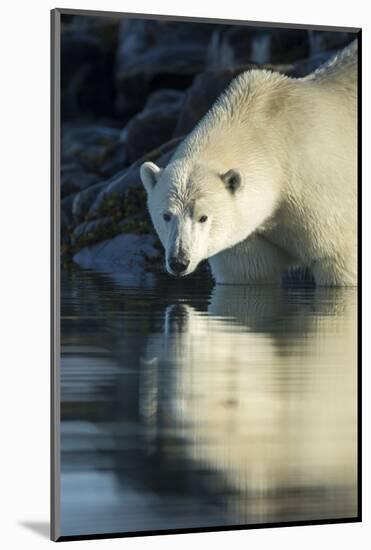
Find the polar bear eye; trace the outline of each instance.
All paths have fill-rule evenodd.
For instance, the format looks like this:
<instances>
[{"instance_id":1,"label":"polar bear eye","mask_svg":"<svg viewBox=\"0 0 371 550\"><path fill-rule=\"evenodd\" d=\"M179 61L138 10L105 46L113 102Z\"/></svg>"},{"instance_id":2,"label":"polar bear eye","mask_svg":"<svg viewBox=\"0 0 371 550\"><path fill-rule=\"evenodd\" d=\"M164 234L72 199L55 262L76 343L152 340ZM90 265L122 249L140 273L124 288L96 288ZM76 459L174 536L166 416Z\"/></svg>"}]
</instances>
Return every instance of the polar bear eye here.
<instances>
[{"instance_id":1,"label":"polar bear eye","mask_svg":"<svg viewBox=\"0 0 371 550\"><path fill-rule=\"evenodd\" d=\"M171 218L171 214L166 212L166 213L163 214L163 218L165 222L169 222Z\"/></svg>"},{"instance_id":2,"label":"polar bear eye","mask_svg":"<svg viewBox=\"0 0 371 550\"><path fill-rule=\"evenodd\" d=\"M241 178L239 173L234 170L229 170L229 171L222 175L221 174L221 178L225 184L228 190L232 192L233 193L240 187L241 183Z\"/></svg>"},{"instance_id":3,"label":"polar bear eye","mask_svg":"<svg viewBox=\"0 0 371 550\"><path fill-rule=\"evenodd\" d=\"M205 215L204 215L200 217L199 220L200 223L205 223L207 221L208 217Z\"/></svg>"}]
</instances>

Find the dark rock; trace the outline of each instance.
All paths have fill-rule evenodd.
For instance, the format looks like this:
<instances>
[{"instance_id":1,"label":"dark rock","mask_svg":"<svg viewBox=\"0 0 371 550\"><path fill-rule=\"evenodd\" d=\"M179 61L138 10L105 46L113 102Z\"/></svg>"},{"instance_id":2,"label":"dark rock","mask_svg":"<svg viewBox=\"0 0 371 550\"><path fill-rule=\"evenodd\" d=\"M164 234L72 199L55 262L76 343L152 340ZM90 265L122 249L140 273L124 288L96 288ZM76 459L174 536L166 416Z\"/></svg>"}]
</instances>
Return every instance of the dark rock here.
<instances>
[{"instance_id":1,"label":"dark rock","mask_svg":"<svg viewBox=\"0 0 371 550\"><path fill-rule=\"evenodd\" d=\"M109 146L115 144L120 138L120 130L116 128L99 125L95 123L86 123L65 123L62 127L62 141L63 149L66 154L74 154L75 152L87 147L99 145L104 146Z\"/></svg>"},{"instance_id":2,"label":"dark rock","mask_svg":"<svg viewBox=\"0 0 371 550\"><path fill-rule=\"evenodd\" d=\"M62 242L68 241L68 234L67 232L69 228L73 223L74 219L73 217L72 208L73 202L75 198L75 194L71 194L65 198L61 200L61 207L60 211L61 221L60 219L61 227L61 234Z\"/></svg>"},{"instance_id":3,"label":"dark rock","mask_svg":"<svg viewBox=\"0 0 371 550\"><path fill-rule=\"evenodd\" d=\"M266 36L270 35L270 43L269 47L270 53L267 59L262 60L258 59L250 59L251 61L274 64L287 64L310 54L310 47L308 31L303 29L270 29L270 33L266 34Z\"/></svg>"},{"instance_id":4,"label":"dark rock","mask_svg":"<svg viewBox=\"0 0 371 550\"><path fill-rule=\"evenodd\" d=\"M96 234L105 230L106 229L111 227L113 223L112 219L109 217L105 217L107 218L103 218L82 223L75 227L72 234L72 240L75 241L82 238L88 238L89 234Z\"/></svg>"},{"instance_id":5,"label":"dark rock","mask_svg":"<svg viewBox=\"0 0 371 550\"><path fill-rule=\"evenodd\" d=\"M104 177L110 177L128 165L128 156L125 150L125 144L120 142L107 146L98 145L87 147L86 149L79 151L76 155L84 169Z\"/></svg>"},{"instance_id":6,"label":"dark rock","mask_svg":"<svg viewBox=\"0 0 371 550\"><path fill-rule=\"evenodd\" d=\"M145 108L149 110L159 108L172 108L176 105L178 107L182 100L184 94L182 92L170 89L162 89L158 90L150 95L146 103Z\"/></svg>"},{"instance_id":7,"label":"dark rock","mask_svg":"<svg viewBox=\"0 0 371 550\"><path fill-rule=\"evenodd\" d=\"M116 63L116 79L118 94L116 106L119 112L131 115L140 110L149 94L158 89L169 88L183 90L191 84L194 76L205 68L207 51L211 36L215 29L215 25L187 22L126 19L121 22Z\"/></svg>"},{"instance_id":8,"label":"dark rock","mask_svg":"<svg viewBox=\"0 0 371 550\"><path fill-rule=\"evenodd\" d=\"M70 21L66 20L62 26L61 39L61 110L62 120L70 119L82 115L105 116L112 116L114 104L114 61L119 21L114 18L77 16Z\"/></svg>"},{"instance_id":9,"label":"dark rock","mask_svg":"<svg viewBox=\"0 0 371 550\"><path fill-rule=\"evenodd\" d=\"M160 256L160 252L156 246L156 241L155 237L148 235L120 234L111 239L103 241L94 245L83 248L73 257L73 261L84 268L110 272L120 271L132 275L138 275L145 272L148 264Z\"/></svg>"},{"instance_id":10,"label":"dark rock","mask_svg":"<svg viewBox=\"0 0 371 550\"><path fill-rule=\"evenodd\" d=\"M100 173L100 169L103 164L108 160L112 151L111 147L109 147L102 145L94 145L81 150L76 155L84 169L90 172L96 173Z\"/></svg>"},{"instance_id":11,"label":"dark rock","mask_svg":"<svg viewBox=\"0 0 371 550\"><path fill-rule=\"evenodd\" d=\"M149 220L142 215L135 216L126 216L125 218L118 220L113 216L109 216L81 223L69 234L65 242L67 243L69 252L75 253L79 250L106 240L110 240L119 234L152 235L156 237L153 227Z\"/></svg>"},{"instance_id":12,"label":"dark rock","mask_svg":"<svg viewBox=\"0 0 371 550\"><path fill-rule=\"evenodd\" d=\"M96 183L96 184L75 195L74 196L72 207L72 213L75 220L79 220L84 219L88 212L93 202L98 195L104 188L107 184L107 181Z\"/></svg>"},{"instance_id":13,"label":"dark rock","mask_svg":"<svg viewBox=\"0 0 371 550\"><path fill-rule=\"evenodd\" d=\"M62 161L77 162L81 164L80 157L92 148L93 154L96 149L102 154L102 152L115 146L120 141L120 130L116 128L111 128L95 124L83 123L77 124L63 124L62 129Z\"/></svg>"},{"instance_id":14,"label":"dark rock","mask_svg":"<svg viewBox=\"0 0 371 550\"><path fill-rule=\"evenodd\" d=\"M99 168L99 172L102 177L108 178L127 167L129 163L127 153L125 149L125 143L119 141L109 149L109 151L105 159L102 163Z\"/></svg>"},{"instance_id":15,"label":"dark rock","mask_svg":"<svg viewBox=\"0 0 371 550\"><path fill-rule=\"evenodd\" d=\"M108 177L123 168L128 164L123 144L121 140L121 131L116 128L101 126L94 124L64 124L62 134L62 160L63 164L62 169L73 171L77 169L82 169L86 172L94 173L103 177Z\"/></svg>"},{"instance_id":16,"label":"dark rock","mask_svg":"<svg viewBox=\"0 0 371 550\"><path fill-rule=\"evenodd\" d=\"M139 167L134 168L130 168L127 170L123 170L104 183L105 183L100 192L96 196L89 209L88 215L94 217L102 207L103 203L111 199L117 201L124 199L126 192L129 187L134 187L140 185Z\"/></svg>"},{"instance_id":17,"label":"dark rock","mask_svg":"<svg viewBox=\"0 0 371 550\"><path fill-rule=\"evenodd\" d=\"M160 90L150 96L142 112L133 117L123 132L125 143L125 149L130 163L132 163L146 153L158 147L170 139L174 131L178 119L183 97L183 93L172 90Z\"/></svg>"},{"instance_id":18,"label":"dark rock","mask_svg":"<svg viewBox=\"0 0 371 550\"><path fill-rule=\"evenodd\" d=\"M98 179L96 175L89 173L84 172L80 169L76 168L73 169L70 164L68 167L61 167L61 197L63 198L69 195L83 190L97 183Z\"/></svg>"},{"instance_id":19,"label":"dark rock","mask_svg":"<svg viewBox=\"0 0 371 550\"><path fill-rule=\"evenodd\" d=\"M105 50L113 50L116 48L117 44L119 21L117 17L103 16L96 17L89 15L76 15L71 19L70 24L66 27L77 32L85 32L95 37L103 45ZM63 22L63 18L66 18L66 15L62 15L62 24Z\"/></svg>"}]
</instances>

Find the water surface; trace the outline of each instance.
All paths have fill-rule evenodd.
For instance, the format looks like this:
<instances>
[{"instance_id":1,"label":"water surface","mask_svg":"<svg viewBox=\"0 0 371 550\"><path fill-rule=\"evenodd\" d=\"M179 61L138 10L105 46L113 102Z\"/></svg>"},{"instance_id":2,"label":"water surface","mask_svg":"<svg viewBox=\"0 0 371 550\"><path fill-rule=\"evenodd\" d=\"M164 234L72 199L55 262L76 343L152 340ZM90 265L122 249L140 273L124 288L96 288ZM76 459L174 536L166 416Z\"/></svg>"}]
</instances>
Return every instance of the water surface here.
<instances>
[{"instance_id":1,"label":"water surface","mask_svg":"<svg viewBox=\"0 0 371 550\"><path fill-rule=\"evenodd\" d=\"M357 295L355 289L280 289L269 287L215 286L196 277L187 281L151 277L134 282L76 269L62 272L61 459L61 511L62 535L72 535L253 524L318 519L351 518L357 516L357 410L356 317Z\"/></svg>"}]
</instances>

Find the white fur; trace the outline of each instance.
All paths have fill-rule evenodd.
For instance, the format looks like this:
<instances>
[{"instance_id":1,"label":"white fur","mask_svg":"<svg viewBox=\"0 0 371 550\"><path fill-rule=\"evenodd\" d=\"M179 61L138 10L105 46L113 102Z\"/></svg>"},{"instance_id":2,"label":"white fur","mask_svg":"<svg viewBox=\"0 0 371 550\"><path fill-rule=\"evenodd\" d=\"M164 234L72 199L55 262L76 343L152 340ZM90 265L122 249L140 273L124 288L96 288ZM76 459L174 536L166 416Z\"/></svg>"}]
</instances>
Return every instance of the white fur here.
<instances>
[{"instance_id":1,"label":"white fur","mask_svg":"<svg viewBox=\"0 0 371 550\"><path fill-rule=\"evenodd\" d=\"M189 263L185 275L192 272L202 260L208 258L216 283L278 282L284 269L294 264L310 267L318 285L357 285L356 161L357 143L357 44L353 43L330 62L306 78L296 79L264 70L247 71L236 78L184 141L180 144L166 168L162 170L152 163L145 163L140 170L148 195L148 206L154 225L165 248L167 258L179 255ZM220 177L230 170L238 171L241 179L241 185L232 193ZM162 220L164 212L171 214L170 222ZM201 216L208 216L205 223L200 222Z\"/></svg>"}]
</instances>

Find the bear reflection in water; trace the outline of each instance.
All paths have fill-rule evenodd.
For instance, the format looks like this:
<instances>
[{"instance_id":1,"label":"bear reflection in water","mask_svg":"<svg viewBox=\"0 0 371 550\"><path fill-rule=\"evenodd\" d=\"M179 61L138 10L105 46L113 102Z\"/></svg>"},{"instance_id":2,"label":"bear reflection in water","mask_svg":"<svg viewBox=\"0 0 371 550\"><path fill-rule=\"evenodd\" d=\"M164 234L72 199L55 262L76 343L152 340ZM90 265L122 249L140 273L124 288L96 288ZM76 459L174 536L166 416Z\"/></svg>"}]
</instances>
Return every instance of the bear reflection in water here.
<instances>
[{"instance_id":1,"label":"bear reflection in water","mask_svg":"<svg viewBox=\"0 0 371 550\"><path fill-rule=\"evenodd\" d=\"M356 348L356 292L350 289L318 289L309 293L291 292L276 288L215 286L207 312L201 312L186 303L179 302L166 308L164 330L149 337L145 355L142 359L142 375L151 380L141 397L141 413L144 420L153 425L153 415L160 414L166 417L167 428L185 439L188 458L199 470L217 472L220 476L220 491L234 514L252 522L353 517L357 515L357 464L356 403L357 381ZM218 493L212 476L212 493ZM154 386L153 381L160 385L165 382L166 389Z\"/></svg>"}]
</instances>

